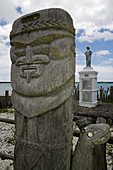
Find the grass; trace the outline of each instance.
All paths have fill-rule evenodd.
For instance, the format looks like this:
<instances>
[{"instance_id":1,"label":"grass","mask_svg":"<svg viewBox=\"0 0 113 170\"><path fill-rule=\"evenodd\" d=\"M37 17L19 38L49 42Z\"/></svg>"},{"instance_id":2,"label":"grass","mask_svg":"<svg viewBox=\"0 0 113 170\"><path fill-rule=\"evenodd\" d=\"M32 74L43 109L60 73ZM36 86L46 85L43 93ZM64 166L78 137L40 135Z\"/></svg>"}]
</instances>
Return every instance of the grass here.
<instances>
[{"instance_id":1,"label":"grass","mask_svg":"<svg viewBox=\"0 0 113 170\"><path fill-rule=\"evenodd\" d=\"M113 120L111 119L107 119L107 122L106 123L111 127L113 127Z\"/></svg>"},{"instance_id":2,"label":"grass","mask_svg":"<svg viewBox=\"0 0 113 170\"><path fill-rule=\"evenodd\" d=\"M5 112L10 113L14 113L14 111L9 109L13 109L12 105L11 107L8 107L0 108L0 113L7 113Z\"/></svg>"},{"instance_id":3,"label":"grass","mask_svg":"<svg viewBox=\"0 0 113 170\"><path fill-rule=\"evenodd\" d=\"M101 101L99 100L101 99L96 99L100 102L105 103L109 103L113 104L113 100L109 99L105 99Z\"/></svg>"},{"instance_id":4,"label":"grass","mask_svg":"<svg viewBox=\"0 0 113 170\"><path fill-rule=\"evenodd\" d=\"M107 99L106 99L101 102L108 103L112 103L113 105L113 100Z\"/></svg>"}]
</instances>

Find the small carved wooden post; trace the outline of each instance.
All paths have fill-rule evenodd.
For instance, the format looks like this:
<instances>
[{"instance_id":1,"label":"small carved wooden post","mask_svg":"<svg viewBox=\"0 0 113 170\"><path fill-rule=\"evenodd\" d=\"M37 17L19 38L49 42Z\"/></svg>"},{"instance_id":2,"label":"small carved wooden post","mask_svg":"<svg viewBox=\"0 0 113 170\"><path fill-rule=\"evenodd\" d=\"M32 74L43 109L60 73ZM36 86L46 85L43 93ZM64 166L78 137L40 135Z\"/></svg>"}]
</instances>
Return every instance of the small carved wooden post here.
<instances>
[{"instance_id":1,"label":"small carved wooden post","mask_svg":"<svg viewBox=\"0 0 113 170\"><path fill-rule=\"evenodd\" d=\"M12 62L11 75L11 81L13 90L12 97L12 102L15 108L16 135L15 133L16 141L15 153L14 170L69 170L70 168L73 130L72 129L73 103L73 95L72 97L74 82L74 68L75 62L74 58L75 52L75 43L74 38L75 32L72 20L69 14L65 11L61 9L55 9L53 8L40 11L26 15L16 20L13 25L12 31L10 35L11 45L11 58Z\"/></svg>"},{"instance_id":2,"label":"small carved wooden post","mask_svg":"<svg viewBox=\"0 0 113 170\"><path fill-rule=\"evenodd\" d=\"M9 106L9 91L7 89L5 92L5 106Z\"/></svg>"},{"instance_id":3,"label":"small carved wooden post","mask_svg":"<svg viewBox=\"0 0 113 170\"><path fill-rule=\"evenodd\" d=\"M83 128L80 134L80 135L74 154L72 160L72 169L70 170L105 170L107 169L106 164L105 156L103 158L103 155L105 155L105 151L104 152L103 144L107 142L111 136L110 129L109 125L100 123L102 124L90 124L90 125Z\"/></svg>"}]
</instances>

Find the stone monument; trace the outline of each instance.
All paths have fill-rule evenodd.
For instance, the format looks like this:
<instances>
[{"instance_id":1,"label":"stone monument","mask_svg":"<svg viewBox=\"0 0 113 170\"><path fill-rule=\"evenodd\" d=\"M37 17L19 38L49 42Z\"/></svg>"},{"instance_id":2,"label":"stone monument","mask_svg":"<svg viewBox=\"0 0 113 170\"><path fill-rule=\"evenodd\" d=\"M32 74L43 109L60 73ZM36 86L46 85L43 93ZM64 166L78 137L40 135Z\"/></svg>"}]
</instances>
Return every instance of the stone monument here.
<instances>
[{"instance_id":1,"label":"stone monument","mask_svg":"<svg viewBox=\"0 0 113 170\"><path fill-rule=\"evenodd\" d=\"M11 82L13 90L12 95L12 100L15 110L15 120L16 128L15 139L16 137L14 168L16 170L69 170L70 168L72 144L73 128L72 129L73 109L73 97L74 75L75 71L74 67L75 63L75 31L73 26L73 22L69 14L65 10L52 8L53 9L47 9L35 12L21 17L14 22L10 36L11 54L10 54L12 63L11 70Z\"/></svg>"},{"instance_id":2,"label":"stone monument","mask_svg":"<svg viewBox=\"0 0 113 170\"><path fill-rule=\"evenodd\" d=\"M85 53L84 53L86 56L86 66L83 70L79 72L79 104L80 106L89 107L95 107L97 104L97 76L98 72L94 71L92 67L91 66L91 58L92 52L88 46L87 49Z\"/></svg>"}]
</instances>

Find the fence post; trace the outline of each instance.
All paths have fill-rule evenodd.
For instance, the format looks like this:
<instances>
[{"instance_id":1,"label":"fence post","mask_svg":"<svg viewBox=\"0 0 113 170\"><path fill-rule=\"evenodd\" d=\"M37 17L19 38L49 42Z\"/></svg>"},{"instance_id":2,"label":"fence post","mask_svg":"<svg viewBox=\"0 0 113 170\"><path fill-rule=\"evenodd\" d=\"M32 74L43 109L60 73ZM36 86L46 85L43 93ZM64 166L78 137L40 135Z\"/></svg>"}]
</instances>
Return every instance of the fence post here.
<instances>
[{"instance_id":1,"label":"fence post","mask_svg":"<svg viewBox=\"0 0 113 170\"><path fill-rule=\"evenodd\" d=\"M5 106L8 106L9 104L9 91L7 90L5 90Z\"/></svg>"},{"instance_id":2,"label":"fence post","mask_svg":"<svg viewBox=\"0 0 113 170\"><path fill-rule=\"evenodd\" d=\"M113 86L110 86L110 99L113 100Z\"/></svg>"},{"instance_id":3,"label":"fence post","mask_svg":"<svg viewBox=\"0 0 113 170\"><path fill-rule=\"evenodd\" d=\"M79 85L78 85L74 87L75 91L75 96L78 101L79 99Z\"/></svg>"},{"instance_id":4,"label":"fence post","mask_svg":"<svg viewBox=\"0 0 113 170\"><path fill-rule=\"evenodd\" d=\"M100 101L102 101L102 96L103 90L101 85L100 92Z\"/></svg>"}]
</instances>

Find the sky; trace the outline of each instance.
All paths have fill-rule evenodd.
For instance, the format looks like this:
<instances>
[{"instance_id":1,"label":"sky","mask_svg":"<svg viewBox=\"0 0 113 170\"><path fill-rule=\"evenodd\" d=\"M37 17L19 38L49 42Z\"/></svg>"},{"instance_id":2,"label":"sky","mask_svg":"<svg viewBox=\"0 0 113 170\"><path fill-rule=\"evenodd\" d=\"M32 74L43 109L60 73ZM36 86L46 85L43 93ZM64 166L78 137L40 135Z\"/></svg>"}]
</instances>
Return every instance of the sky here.
<instances>
[{"instance_id":1,"label":"sky","mask_svg":"<svg viewBox=\"0 0 113 170\"><path fill-rule=\"evenodd\" d=\"M84 53L86 51L86 47L89 46L92 52L92 59L91 64L94 70L98 72L98 81L113 81L113 0L78 0L45 0L10 0L4 1L6 0L0 0L0 81L10 81L10 71L11 67L10 54L10 45L9 34L12 29L12 25L15 20L21 16L29 13L43 9L52 8L61 8L67 11L71 16L73 20L74 27L76 30L76 65L75 82L79 81L79 76L78 72L82 70L86 66L86 61Z\"/></svg>"}]
</instances>

